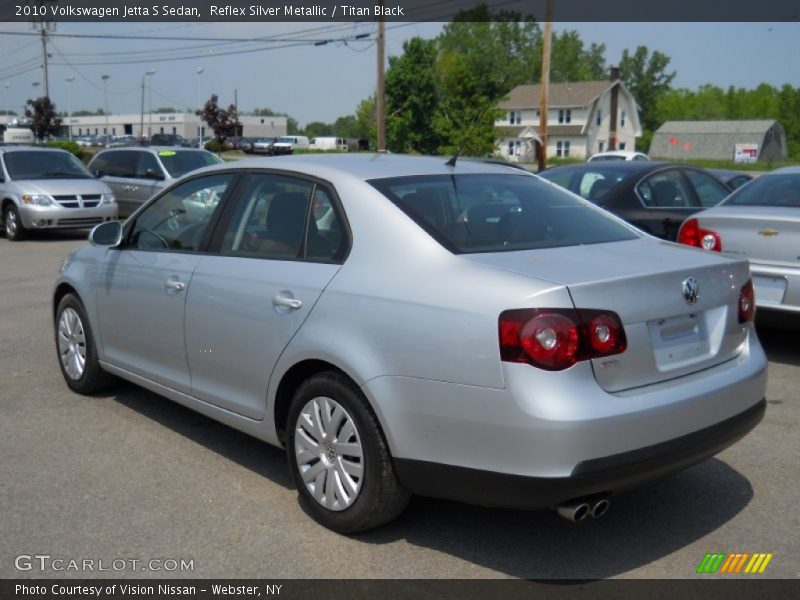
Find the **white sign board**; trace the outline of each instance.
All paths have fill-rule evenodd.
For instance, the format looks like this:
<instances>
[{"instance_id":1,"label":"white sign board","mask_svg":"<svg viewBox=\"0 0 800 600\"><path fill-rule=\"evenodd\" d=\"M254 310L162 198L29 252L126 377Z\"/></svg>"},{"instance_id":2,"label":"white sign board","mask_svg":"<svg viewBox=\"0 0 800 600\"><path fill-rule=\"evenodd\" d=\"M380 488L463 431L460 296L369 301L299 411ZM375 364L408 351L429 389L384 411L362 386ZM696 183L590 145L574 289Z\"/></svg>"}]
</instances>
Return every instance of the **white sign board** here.
<instances>
[{"instance_id":1,"label":"white sign board","mask_svg":"<svg viewBox=\"0 0 800 600\"><path fill-rule=\"evenodd\" d=\"M753 163L757 162L758 152L758 144L752 143L743 143L739 144L735 144L734 157L734 163Z\"/></svg>"}]
</instances>

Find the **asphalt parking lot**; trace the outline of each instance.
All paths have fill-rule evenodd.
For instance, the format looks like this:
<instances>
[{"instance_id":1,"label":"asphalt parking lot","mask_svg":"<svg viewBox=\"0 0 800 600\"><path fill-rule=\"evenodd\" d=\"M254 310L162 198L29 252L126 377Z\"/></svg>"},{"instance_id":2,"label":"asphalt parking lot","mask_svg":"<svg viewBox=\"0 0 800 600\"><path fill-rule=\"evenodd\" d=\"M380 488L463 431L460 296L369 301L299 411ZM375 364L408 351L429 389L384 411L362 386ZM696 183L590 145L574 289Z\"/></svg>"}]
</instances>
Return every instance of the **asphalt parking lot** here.
<instances>
[{"instance_id":1,"label":"asphalt parking lot","mask_svg":"<svg viewBox=\"0 0 800 600\"><path fill-rule=\"evenodd\" d=\"M607 516L574 525L550 512L524 512L483 508L416 497L402 517L376 532L345 538L317 525L299 508L282 452L135 386L123 383L114 393L88 398L71 393L63 382L54 350L50 299L51 287L63 256L84 242L85 232L37 235L29 241L12 243L0 237L0 555L0 577L125 576L304 578L692 578L706 552L774 552L764 577L800 578L800 461L800 332L761 327L759 332L770 359L767 416L750 435L715 458L670 479L615 498ZM14 558L24 553L80 560L151 559L192 560L193 571L179 572L128 570L110 572L17 571Z\"/></svg>"}]
</instances>

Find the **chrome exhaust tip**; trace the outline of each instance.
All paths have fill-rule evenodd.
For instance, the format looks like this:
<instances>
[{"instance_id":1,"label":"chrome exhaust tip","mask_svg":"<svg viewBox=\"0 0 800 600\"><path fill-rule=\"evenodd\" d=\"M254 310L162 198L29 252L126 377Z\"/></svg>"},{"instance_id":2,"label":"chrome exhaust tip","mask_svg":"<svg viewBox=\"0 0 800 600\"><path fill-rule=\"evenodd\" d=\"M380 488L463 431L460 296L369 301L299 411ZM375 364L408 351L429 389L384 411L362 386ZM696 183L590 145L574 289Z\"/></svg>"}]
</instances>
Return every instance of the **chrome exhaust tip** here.
<instances>
[{"instance_id":1,"label":"chrome exhaust tip","mask_svg":"<svg viewBox=\"0 0 800 600\"><path fill-rule=\"evenodd\" d=\"M594 518L598 518L602 516L607 512L610 507L610 501L604 498L594 502L591 508L591 516Z\"/></svg>"},{"instance_id":2,"label":"chrome exhaust tip","mask_svg":"<svg viewBox=\"0 0 800 600\"><path fill-rule=\"evenodd\" d=\"M564 504L556 507L557 513L564 518L572 522L578 522L583 520L589 516L591 512L591 508L589 504L583 501L578 501Z\"/></svg>"}]
</instances>

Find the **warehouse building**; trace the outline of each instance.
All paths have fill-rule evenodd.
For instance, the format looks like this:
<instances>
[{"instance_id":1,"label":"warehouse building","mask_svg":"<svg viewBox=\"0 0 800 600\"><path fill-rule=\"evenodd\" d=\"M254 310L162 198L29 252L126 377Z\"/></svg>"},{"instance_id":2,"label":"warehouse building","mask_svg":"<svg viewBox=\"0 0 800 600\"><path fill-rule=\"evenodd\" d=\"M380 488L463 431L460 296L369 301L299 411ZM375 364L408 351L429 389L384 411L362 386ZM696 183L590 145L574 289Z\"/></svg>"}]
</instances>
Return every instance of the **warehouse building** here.
<instances>
[{"instance_id":1,"label":"warehouse building","mask_svg":"<svg viewBox=\"0 0 800 600\"><path fill-rule=\"evenodd\" d=\"M787 145L785 132L777 120L743 120L739 121L667 121L655 132L649 151L651 158L672 160L691 159L709 159L732 160L743 163L752 162L778 162L787 160Z\"/></svg>"}]
</instances>

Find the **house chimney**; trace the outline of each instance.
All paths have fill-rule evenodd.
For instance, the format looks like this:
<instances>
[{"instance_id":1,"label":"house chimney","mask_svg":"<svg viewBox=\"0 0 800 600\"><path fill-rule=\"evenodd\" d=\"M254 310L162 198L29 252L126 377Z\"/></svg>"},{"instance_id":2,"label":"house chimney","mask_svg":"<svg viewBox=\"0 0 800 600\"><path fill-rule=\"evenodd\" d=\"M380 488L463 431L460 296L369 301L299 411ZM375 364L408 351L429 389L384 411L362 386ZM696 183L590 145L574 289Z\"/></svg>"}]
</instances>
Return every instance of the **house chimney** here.
<instances>
[{"instance_id":1,"label":"house chimney","mask_svg":"<svg viewBox=\"0 0 800 600\"><path fill-rule=\"evenodd\" d=\"M616 150L617 146L617 121L618 105L620 70L615 66L610 68L610 79L614 84L610 92L610 104L609 127L608 150Z\"/></svg>"}]
</instances>

